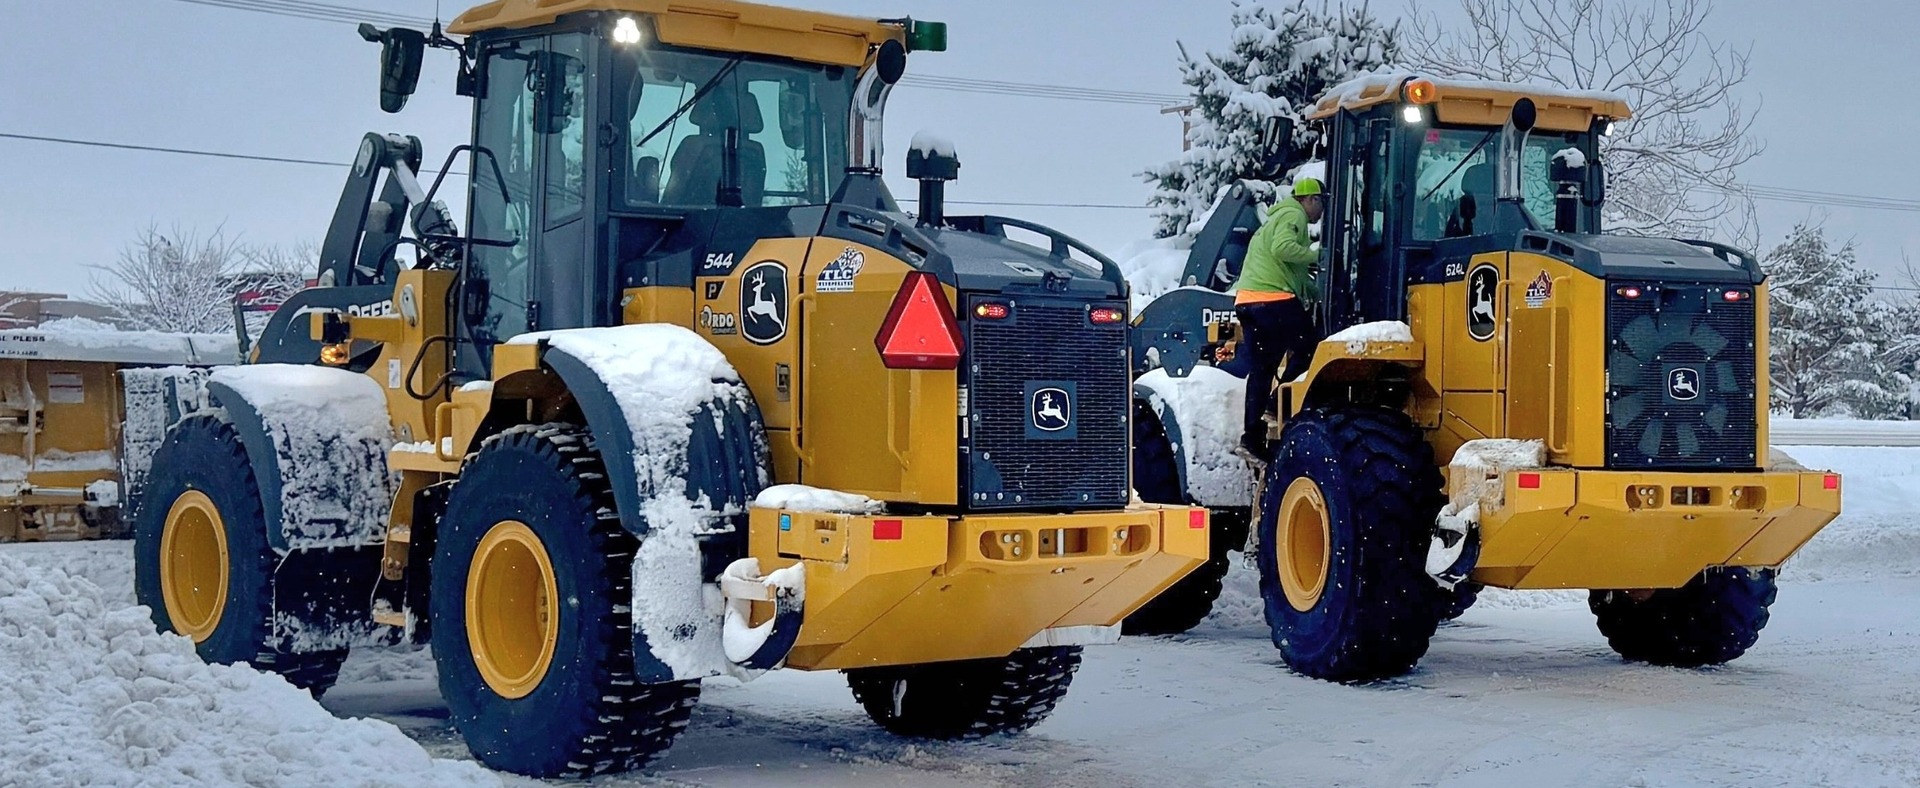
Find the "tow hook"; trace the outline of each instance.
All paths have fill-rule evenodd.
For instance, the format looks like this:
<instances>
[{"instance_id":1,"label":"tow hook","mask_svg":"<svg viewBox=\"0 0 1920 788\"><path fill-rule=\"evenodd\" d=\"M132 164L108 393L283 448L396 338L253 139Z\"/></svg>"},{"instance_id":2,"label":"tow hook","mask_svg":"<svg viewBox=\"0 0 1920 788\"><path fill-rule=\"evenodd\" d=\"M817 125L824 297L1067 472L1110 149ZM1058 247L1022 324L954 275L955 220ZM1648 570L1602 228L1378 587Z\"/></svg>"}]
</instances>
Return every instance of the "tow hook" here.
<instances>
[{"instance_id":1,"label":"tow hook","mask_svg":"<svg viewBox=\"0 0 1920 788\"><path fill-rule=\"evenodd\" d=\"M1443 509L1436 519L1426 561L1426 570L1440 587L1452 591L1458 584L1467 580L1477 563L1480 551L1480 542L1477 524L1478 505L1470 505L1466 510L1456 514L1450 513L1451 507Z\"/></svg>"},{"instance_id":2,"label":"tow hook","mask_svg":"<svg viewBox=\"0 0 1920 788\"><path fill-rule=\"evenodd\" d=\"M804 619L805 568L799 563L762 577L758 558L744 558L731 563L719 578L720 589L726 601L723 641L725 654L735 665L750 671L764 671L776 668L783 662L797 641ZM751 625L753 602L772 603L776 612L771 620L757 627Z\"/></svg>"}]
</instances>

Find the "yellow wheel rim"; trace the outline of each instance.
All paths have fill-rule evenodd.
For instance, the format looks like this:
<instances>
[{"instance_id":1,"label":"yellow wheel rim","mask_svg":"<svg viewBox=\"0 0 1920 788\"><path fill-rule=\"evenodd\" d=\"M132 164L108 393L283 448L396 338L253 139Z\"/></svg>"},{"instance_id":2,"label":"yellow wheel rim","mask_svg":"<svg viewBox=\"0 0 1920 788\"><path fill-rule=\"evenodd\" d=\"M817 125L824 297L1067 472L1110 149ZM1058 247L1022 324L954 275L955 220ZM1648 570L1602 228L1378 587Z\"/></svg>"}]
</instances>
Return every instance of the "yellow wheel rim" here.
<instances>
[{"instance_id":1,"label":"yellow wheel rim","mask_svg":"<svg viewBox=\"0 0 1920 788\"><path fill-rule=\"evenodd\" d=\"M1289 603L1301 613L1313 610L1326 586L1331 555L1331 528L1325 500L1318 485L1309 478L1302 477L1293 481L1287 489L1282 501L1275 542L1276 564L1283 591Z\"/></svg>"},{"instance_id":2,"label":"yellow wheel rim","mask_svg":"<svg viewBox=\"0 0 1920 788\"><path fill-rule=\"evenodd\" d=\"M495 693L510 700L526 697L542 682L551 665L558 639L557 583L550 558L538 536L524 523L510 520L497 523L481 540L469 568L465 606L467 637L480 676Z\"/></svg>"},{"instance_id":3,"label":"yellow wheel rim","mask_svg":"<svg viewBox=\"0 0 1920 788\"><path fill-rule=\"evenodd\" d=\"M229 577L229 554L223 518L209 497L198 490L189 490L176 499L165 518L160 547L160 582L165 612L175 631L198 644L208 639L217 628L227 601Z\"/></svg>"}]
</instances>

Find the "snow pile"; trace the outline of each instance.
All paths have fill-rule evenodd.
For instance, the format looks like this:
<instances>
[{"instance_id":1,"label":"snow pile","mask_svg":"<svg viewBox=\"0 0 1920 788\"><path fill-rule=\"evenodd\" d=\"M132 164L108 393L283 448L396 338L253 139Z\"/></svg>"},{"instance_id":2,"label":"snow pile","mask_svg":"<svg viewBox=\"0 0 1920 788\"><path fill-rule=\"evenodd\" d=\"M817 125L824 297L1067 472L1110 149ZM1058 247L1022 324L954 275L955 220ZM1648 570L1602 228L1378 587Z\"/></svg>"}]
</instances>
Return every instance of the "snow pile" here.
<instances>
[{"instance_id":1,"label":"snow pile","mask_svg":"<svg viewBox=\"0 0 1920 788\"><path fill-rule=\"evenodd\" d=\"M1784 577L1794 580L1812 580L1910 575L1920 571L1920 448L1892 447L1869 448L1795 446L1791 452L1808 468L1836 471L1842 475L1842 516L1813 538L1786 566Z\"/></svg>"},{"instance_id":2,"label":"snow pile","mask_svg":"<svg viewBox=\"0 0 1920 788\"><path fill-rule=\"evenodd\" d=\"M234 335L169 333L152 331L121 331L108 324L83 318L66 318L47 322L35 328L0 330L0 357L37 358L74 361L158 365L171 364L206 365L240 363L238 338Z\"/></svg>"},{"instance_id":3,"label":"snow pile","mask_svg":"<svg viewBox=\"0 0 1920 788\"><path fill-rule=\"evenodd\" d=\"M636 446L632 460L642 503L637 513L650 529L633 562L634 625L645 637L651 653L679 679L693 679L732 671L723 646L723 600L703 576L699 538L721 528L732 527L707 499L690 500L686 480L694 417L716 399L725 407L745 409L748 399L744 385L724 355L709 342L683 327L655 324L536 333L516 337L511 344L544 343L589 367L615 396Z\"/></svg>"},{"instance_id":4,"label":"snow pile","mask_svg":"<svg viewBox=\"0 0 1920 788\"><path fill-rule=\"evenodd\" d=\"M1251 506L1254 478L1246 463L1235 454L1242 427L1246 381L1220 369L1204 365L1196 367L1187 378L1173 378L1163 368L1150 371L1135 382L1153 391L1149 401L1157 413L1173 413L1179 429L1178 443L1172 448L1186 463L1188 493L1197 502L1210 507Z\"/></svg>"},{"instance_id":5,"label":"snow pile","mask_svg":"<svg viewBox=\"0 0 1920 788\"><path fill-rule=\"evenodd\" d=\"M1131 313L1137 315L1156 299L1184 285L1182 281L1190 253L1191 241L1178 238L1167 238L1136 242L1123 247L1115 258L1124 276L1131 286Z\"/></svg>"},{"instance_id":6,"label":"snow pile","mask_svg":"<svg viewBox=\"0 0 1920 788\"><path fill-rule=\"evenodd\" d=\"M1400 343L1413 342L1414 338L1409 326L1403 322L1393 321L1383 321L1352 326L1329 337L1324 342L1345 342L1349 353L1356 355L1365 353L1371 343Z\"/></svg>"},{"instance_id":7,"label":"snow pile","mask_svg":"<svg viewBox=\"0 0 1920 788\"><path fill-rule=\"evenodd\" d=\"M305 365L268 364L223 368L212 373L209 383L229 387L261 416L274 446L282 483L280 507L282 527L291 548L372 545L384 537L386 520L392 500L393 480L386 463L386 454L393 441L384 392L370 377L345 370Z\"/></svg>"},{"instance_id":8,"label":"snow pile","mask_svg":"<svg viewBox=\"0 0 1920 788\"><path fill-rule=\"evenodd\" d=\"M500 785L499 779L472 764L435 759L387 722L337 719L282 679L243 667L206 665L185 638L155 633L146 608L111 606L98 586L58 569L31 566L12 553L0 553L0 719L9 720L8 733L0 738L0 762L7 766L4 781L41 786L134 785L331 786Z\"/></svg>"},{"instance_id":9,"label":"snow pile","mask_svg":"<svg viewBox=\"0 0 1920 788\"><path fill-rule=\"evenodd\" d=\"M883 511L884 504L862 495L815 488L803 485L778 485L765 490L753 501L753 506L759 508L818 513L873 514Z\"/></svg>"}]
</instances>

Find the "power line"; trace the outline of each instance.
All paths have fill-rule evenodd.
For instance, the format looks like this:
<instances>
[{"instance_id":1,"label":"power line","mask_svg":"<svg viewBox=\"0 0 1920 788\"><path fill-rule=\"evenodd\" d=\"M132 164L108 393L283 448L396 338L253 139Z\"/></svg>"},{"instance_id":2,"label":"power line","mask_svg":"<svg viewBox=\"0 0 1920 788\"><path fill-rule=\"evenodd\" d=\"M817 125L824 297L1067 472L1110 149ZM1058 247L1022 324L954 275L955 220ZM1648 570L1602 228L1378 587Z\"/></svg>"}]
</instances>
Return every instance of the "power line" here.
<instances>
[{"instance_id":1,"label":"power line","mask_svg":"<svg viewBox=\"0 0 1920 788\"><path fill-rule=\"evenodd\" d=\"M1071 86L959 78L928 74L914 74L903 78L902 85L938 91L1144 106L1162 107L1187 101L1186 96ZM362 8L298 0L174 0L179 2L208 7L252 12L291 18L346 24L368 22L423 27L433 24L435 20Z\"/></svg>"},{"instance_id":2,"label":"power line","mask_svg":"<svg viewBox=\"0 0 1920 788\"><path fill-rule=\"evenodd\" d=\"M90 147L240 160L343 168L351 165L345 163L274 156L244 154L229 152L188 149L42 136L0 132L0 138Z\"/></svg>"}]
</instances>

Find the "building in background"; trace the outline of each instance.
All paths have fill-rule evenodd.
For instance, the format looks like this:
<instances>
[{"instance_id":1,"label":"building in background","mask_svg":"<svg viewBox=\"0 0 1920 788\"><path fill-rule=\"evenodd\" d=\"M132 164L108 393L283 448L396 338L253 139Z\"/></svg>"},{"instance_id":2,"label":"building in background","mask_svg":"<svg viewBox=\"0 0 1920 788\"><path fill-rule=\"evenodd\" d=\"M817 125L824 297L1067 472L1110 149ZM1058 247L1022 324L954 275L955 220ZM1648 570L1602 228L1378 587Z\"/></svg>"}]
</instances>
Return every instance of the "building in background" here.
<instances>
[{"instance_id":1,"label":"building in background","mask_svg":"<svg viewBox=\"0 0 1920 788\"><path fill-rule=\"evenodd\" d=\"M44 323L67 318L81 318L111 325L117 328L130 328L123 317L110 307L97 303L71 298L65 294L15 291L0 291L0 329L34 328Z\"/></svg>"}]
</instances>

